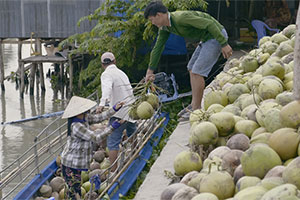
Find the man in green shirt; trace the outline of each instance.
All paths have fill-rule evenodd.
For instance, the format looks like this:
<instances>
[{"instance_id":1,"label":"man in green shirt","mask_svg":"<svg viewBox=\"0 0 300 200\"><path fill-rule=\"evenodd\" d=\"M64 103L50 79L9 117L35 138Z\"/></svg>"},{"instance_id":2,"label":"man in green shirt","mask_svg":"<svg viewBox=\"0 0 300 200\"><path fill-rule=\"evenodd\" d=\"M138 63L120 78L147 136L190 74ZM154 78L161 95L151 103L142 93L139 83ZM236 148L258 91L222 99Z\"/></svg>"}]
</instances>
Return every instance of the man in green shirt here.
<instances>
[{"instance_id":1,"label":"man in green shirt","mask_svg":"<svg viewBox=\"0 0 300 200\"><path fill-rule=\"evenodd\" d=\"M195 110L201 108L201 102L205 86L205 82L204 78L207 77L213 66L217 61L221 52L226 59L232 55L232 49L228 43L228 37L225 29L218 21L208 14L200 11L182 11L168 12L167 8L159 1L154 1L147 6L144 12L144 17L150 20L152 24L159 28L158 36L154 47L151 52L149 66L146 75L146 81L150 80L154 80L154 71L157 67L161 55L164 49L166 41L171 33L178 35L190 40L200 41L200 43L195 50L188 64L187 68L189 72L192 91L192 102L188 109ZM189 112L182 116L185 118L189 118Z\"/></svg>"}]
</instances>

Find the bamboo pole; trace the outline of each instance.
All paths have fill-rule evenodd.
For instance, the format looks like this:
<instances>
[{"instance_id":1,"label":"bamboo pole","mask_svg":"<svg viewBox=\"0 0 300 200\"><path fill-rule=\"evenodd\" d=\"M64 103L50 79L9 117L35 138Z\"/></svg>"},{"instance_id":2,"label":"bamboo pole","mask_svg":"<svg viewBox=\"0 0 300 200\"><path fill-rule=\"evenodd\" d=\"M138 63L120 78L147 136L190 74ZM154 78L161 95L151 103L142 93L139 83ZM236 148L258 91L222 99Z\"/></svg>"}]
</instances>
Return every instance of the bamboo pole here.
<instances>
[{"instance_id":1,"label":"bamboo pole","mask_svg":"<svg viewBox=\"0 0 300 200\"><path fill-rule=\"evenodd\" d=\"M64 71L64 63L61 63L60 66L60 81L63 82L64 78L63 79Z\"/></svg>"},{"instance_id":2,"label":"bamboo pole","mask_svg":"<svg viewBox=\"0 0 300 200\"><path fill-rule=\"evenodd\" d=\"M39 63L38 65L39 71L39 79L41 86L40 84L41 88L43 94L46 90L44 78L43 65L43 63ZM37 51L41 56L42 54L42 46L41 39L38 39L37 42Z\"/></svg>"},{"instance_id":3,"label":"bamboo pole","mask_svg":"<svg viewBox=\"0 0 300 200\"><path fill-rule=\"evenodd\" d=\"M0 39L0 82L2 91L5 91L4 78L4 63L3 56L2 39Z\"/></svg>"},{"instance_id":4,"label":"bamboo pole","mask_svg":"<svg viewBox=\"0 0 300 200\"><path fill-rule=\"evenodd\" d=\"M116 175L112 181L102 192L98 197L97 200L100 200L105 194L108 190L117 180L124 171L127 170L128 166L136 159L139 153L143 148L152 136L156 131L162 125L166 118L164 117L159 123L153 130L149 135L147 138L141 145L138 149L133 155L130 159L124 166L120 172Z\"/></svg>"},{"instance_id":5,"label":"bamboo pole","mask_svg":"<svg viewBox=\"0 0 300 200\"><path fill-rule=\"evenodd\" d=\"M300 100L300 1L299 3L297 15L296 24L295 44L294 51L294 67L293 88L293 92L295 100Z\"/></svg>"}]
</instances>

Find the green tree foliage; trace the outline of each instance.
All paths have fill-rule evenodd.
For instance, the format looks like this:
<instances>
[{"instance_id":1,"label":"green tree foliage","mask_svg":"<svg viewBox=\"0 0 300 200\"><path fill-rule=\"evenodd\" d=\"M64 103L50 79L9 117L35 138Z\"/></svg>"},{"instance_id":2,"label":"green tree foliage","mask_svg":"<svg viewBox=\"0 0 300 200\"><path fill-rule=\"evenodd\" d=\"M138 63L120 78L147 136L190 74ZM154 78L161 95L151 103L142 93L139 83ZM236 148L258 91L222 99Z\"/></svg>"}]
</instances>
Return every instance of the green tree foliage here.
<instances>
[{"instance_id":1,"label":"green tree foliage","mask_svg":"<svg viewBox=\"0 0 300 200\"><path fill-rule=\"evenodd\" d=\"M63 42L62 45L69 43L75 43L75 41L79 44L79 48L73 51L74 54L83 53L94 54L95 56L100 55L106 51L110 51L115 54L117 61L117 65L127 73L132 82L138 82L143 76L149 60L149 53L145 55L137 54L138 49L142 48L146 45L150 48L157 34L157 28L144 18L144 9L151 0L106 0L101 7L95 10L93 14L84 17L79 20L78 25L87 20L90 21L96 20L97 24L91 31L80 34L73 35ZM102 72L99 56L94 61L90 63L88 67L80 73L79 85L84 85L84 89L95 90L99 81L95 80L99 78ZM199 9L206 10L208 4L203 0L163 0L164 5L168 7L169 11L182 10L188 10ZM122 34L118 37L115 37L115 33L122 30Z\"/></svg>"}]
</instances>

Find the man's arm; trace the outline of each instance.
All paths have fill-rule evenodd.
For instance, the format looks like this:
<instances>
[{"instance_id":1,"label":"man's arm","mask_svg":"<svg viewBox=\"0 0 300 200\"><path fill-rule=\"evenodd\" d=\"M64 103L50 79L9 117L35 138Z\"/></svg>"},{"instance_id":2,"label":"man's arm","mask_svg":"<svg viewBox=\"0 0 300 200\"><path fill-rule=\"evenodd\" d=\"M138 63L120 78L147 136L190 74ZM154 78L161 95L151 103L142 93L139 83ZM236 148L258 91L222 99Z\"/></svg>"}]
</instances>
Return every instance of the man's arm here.
<instances>
[{"instance_id":1,"label":"man's arm","mask_svg":"<svg viewBox=\"0 0 300 200\"><path fill-rule=\"evenodd\" d=\"M170 34L170 32L163 30L160 29L158 35L156 42L151 52L150 56L150 60L148 68L146 75L146 81L150 80L153 75L153 71L156 69L159 62L160 58L165 46L165 44Z\"/></svg>"}]
</instances>

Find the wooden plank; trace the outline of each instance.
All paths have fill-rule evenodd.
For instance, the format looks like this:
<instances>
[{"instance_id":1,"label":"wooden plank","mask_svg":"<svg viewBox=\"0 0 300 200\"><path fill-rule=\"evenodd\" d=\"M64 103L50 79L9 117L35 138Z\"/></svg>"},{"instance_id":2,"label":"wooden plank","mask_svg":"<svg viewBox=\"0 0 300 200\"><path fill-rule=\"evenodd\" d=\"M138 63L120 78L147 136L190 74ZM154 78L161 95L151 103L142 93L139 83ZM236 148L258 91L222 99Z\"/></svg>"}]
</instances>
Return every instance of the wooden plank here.
<instances>
[{"instance_id":1,"label":"wooden plank","mask_svg":"<svg viewBox=\"0 0 300 200\"><path fill-rule=\"evenodd\" d=\"M5 91L4 80L4 63L3 56L3 52L2 45L3 47L2 40L3 39L0 39L0 82L2 91Z\"/></svg>"},{"instance_id":2,"label":"wooden plank","mask_svg":"<svg viewBox=\"0 0 300 200\"><path fill-rule=\"evenodd\" d=\"M69 87L70 95L69 93L68 97L71 97L73 93L73 69L72 58L70 54L68 55L69 59Z\"/></svg>"},{"instance_id":3,"label":"wooden plank","mask_svg":"<svg viewBox=\"0 0 300 200\"><path fill-rule=\"evenodd\" d=\"M20 96L23 100L24 96L25 82L24 77L25 73L24 72L24 63L21 63L20 69L20 73L21 85L19 89L20 91Z\"/></svg>"},{"instance_id":4,"label":"wooden plank","mask_svg":"<svg viewBox=\"0 0 300 200\"><path fill-rule=\"evenodd\" d=\"M47 63L45 62L54 63L64 63L68 61L69 60L62 57L58 56L32 56L21 60L24 64L31 63Z\"/></svg>"}]
</instances>

